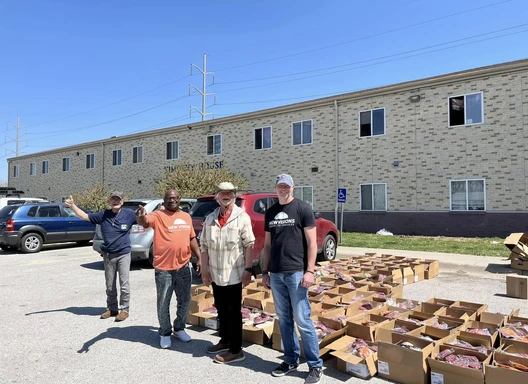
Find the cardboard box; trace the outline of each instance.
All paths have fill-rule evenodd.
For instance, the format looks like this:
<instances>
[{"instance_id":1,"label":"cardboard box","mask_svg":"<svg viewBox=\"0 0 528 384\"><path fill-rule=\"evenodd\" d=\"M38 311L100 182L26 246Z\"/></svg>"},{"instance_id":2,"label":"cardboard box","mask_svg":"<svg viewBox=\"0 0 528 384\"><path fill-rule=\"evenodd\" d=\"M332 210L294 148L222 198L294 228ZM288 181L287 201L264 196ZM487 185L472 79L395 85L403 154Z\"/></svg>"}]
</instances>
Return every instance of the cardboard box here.
<instances>
[{"instance_id":1,"label":"cardboard box","mask_svg":"<svg viewBox=\"0 0 528 384\"><path fill-rule=\"evenodd\" d=\"M242 340L246 341L254 344L263 345L267 344L269 342L273 332L274 326L274 322L268 322L261 325L256 326L250 325L243 325Z\"/></svg>"},{"instance_id":2,"label":"cardboard box","mask_svg":"<svg viewBox=\"0 0 528 384\"><path fill-rule=\"evenodd\" d=\"M417 324L406 322L399 319L395 319L392 323L392 327L388 328L381 327L377 330L376 335L376 341L392 342L392 333L408 334L412 331L417 330L424 330L425 326ZM408 332L397 332L393 330L398 327L402 327L403 326L408 329Z\"/></svg>"},{"instance_id":3,"label":"cardboard box","mask_svg":"<svg viewBox=\"0 0 528 384\"><path fill-rule=\"evenodd\" d=\"M483 304L468 302L462 301L458 301L451 305L452 308L459 308L471 310L477 313L477 317L481 315L480 314L488 309L488 304Z\"/></svg>"},{"instance_id":4,"label":"cardboard box","mask_svg":"<svg viewBox=\"0 0 528 384\"><path fill-rule=\"evenodd\" d=\"M191 313L188 313L186 321L187 324L196 326L200 326L199 318L195 315Z\"/></svg>"},{"instance_id":5,"label":"cardboard box","mask_svg":"<svg viewBox=\"0 0 528 384\"><path fill-rule=\"evenodd\" d=\"M520 243L524 245L528 244L528 235L523 233L512 233L505 239L504 244L507 248L512 249L513 249Z\"/></svg>"},{"instance_id":6,"label":"cardboard box","mask_svg":"<svg viewBox=\"0 0 528 384\"><path fill-rule=\"evenodd\" d=\"M438 298L434 297L426 301L426 302L440 305L448 307L452 306L456 301L446 299Z\"/></svg>"},{"instance_id":7,"label":"cardboard box","mask_svg":"<svg viewBox=\"0 0 528 384\"><path fill-rule=\"evenodd\" d=\"M444 315L446 307L442 305L425 302L423 302L421 308L421 312L428 313L435 315Z\"/></svg>"},{"instance_id":8,"label":"cardboard box","mask_svg":"<svg viewBox=\"0 0 528 384\"><path fill-rule=\"evenodd\" d=\"M482 349L483 347L487 349L486 355L492 355L493 349L488 346L484 345L480 340L476 340L473 338L466 337L466 334L453 334L446 338L443 343L450 346L455 346L454 344L457 339L471 344L471 347L456 346L457 348L474 350L476 349ZM479 352L484 353L482 350L479 350Z\"/></svg>"},{"instance_id":9,"label":"cardboard box","mask_svg":"<svg viewBox=\"0 0 528 384\"><path fill-rule=\"evenodd\" d=\"M431 357L427 358L427 362L431 370L431 383L456 384L484 384L485 370L485 366L490 362L492 355L487 356L471 350L444 345L439 345L434 348L432 352ZM444 350L450 348L454 349L456 354L476 356L482 364L482 369L480 370L456 366L442 361L436 360L436 355Z\"/></svg>"},{"instance_id":10,"label":"cardboard box","mask_svg":"<svg viewBox=\"0 0 528 384\"><path fill-rule=\"evenodd\" d=\"M507 365L511 361L528 366L528 359L506 354L500 351L495 351L493 358L494 362L493 365L486 365L485 370L485 380L486 384L522 383L528 383L528 372L517 371L499 367L495 364L499 363Z\"/></svg>"},{"instance_id":11,"label":"cardboard box","mask_svg":"<svg viewBox=\"0 0 528 384\"><path fill-rule=\"evenodd\" d=\"M353 337L360 338L366 341L376 341L379 328L392 329L394 328L394 321L375 314L366 314L366 315L347 321L347 326L346 331L347 335ZM366 325L367 322L374 322L375 324L370 325Z\"/></svg>"},{"instance_id":12,"label":"cardboard box","mask_svg":"<svg viewBox=\"0 0 528 384\"><path fill-rule=\"evenodd\" d=\"M430 356L433 349L433 343L413 336L392 333L392 338L391 343L380 341L378 343L378 376L404 384L428 384L428 367L425 360ZM404 342L409 342L422 349L419 351L413 350L400 346Z\"/></svg>"},{"instance_id":13,"label":"cardboard box","mask_svg":"<svg viewBox=\"0 0 528 384\"><path fill-rule=\"evenodd\" d=\"M517 269L519 270L528 271L528 260L513 259L512 261L511 259L511 268Z\"/></svg>"},{"instance_id":14,"label":"cardboard box","mask_svg":"<svg viewBox=\"0 0 528 384\"><path fill-rule=\"evenodd\" d=\"M194 296L191 297L191 300L189 309L189 313L193 313L192 314L196 313L201 312L206 308L211 307L214 303L214 297L209 293L204 293Z\"/></svg>"},{"instance_id":15,"label":"cardboard box","mask_svg":"<svg viewBox=\"0 0 528 384\"><path fill-rule=\"evenodd\" d=\"M447 340L452 335L449 330L444 330L437 328L429 326L425 326L422 328L417 328L407 334L421 338L428 337L432 339L435 346L441 344Z\"/></svg>"},{"instance_id":16,"label":"cardboard box","mask_svg":"<svg viewBox=\"0 0 528 384\"><path fill-rule=\"evenodd\" d=\"M427 268L428 267L424 264L419 262L412 262L411 265L412 270L413 268L414 274L414 283L425 280L425 272Z\"/></svg>"},{"instance_id":17,"label":"cardboard box","mask_svg":"<svg viewBox=\"0 0 528 384\"><path fill-rule=\"evenodd\" d=\"M284 348L282 340L281 335L277 333L272 333L272 338L271 336L272 342L272 349L279 351L284 351Z\"/></svg>"},{"instance_id":18,"label":"cardboard box","mask_svg":"<svg viewBox=\"0 0 528 384\"><path fill-rule=\"evenodd\" d=\"M216 315L209 313L204 312L200 312L200 313L193 314L198 318L199 322L199 326L215 330L219 330L219 321L217 315Z\"/></svg>"},{"instance_id":19,"label":"cardboard box","mask_svg":"<svg viewBox=\"0 0 528 384\"><path fill-rule=\"evenodd\" d=\"M469 322L467 322L463 319L458 319L447 317L441 316L437 316L436 319L439 323L444 323L448 325L448 330L452 333L457 333L461 331L466 329L469 326ZM434 319L433 322L435 321Z\"/></svg>"},{"instance_id":20,"label":"cardboard box","mask_svg":"<svg viewBox=\"0 0 528 384\"><path fill-rule=\"evenodd\" d=\"M346 351L355 340L355 338L349 336L345 336L332 343L327 347L333 351L329 353L336 357L336 361L337 369L342 372L365 379L367 379L373 376L377 373L377 369L376 365L377 359L377 353L374 351L372 355L365 359L351 354ZM369 344L376 344L374 343L366 342Z\"/></svg>"},{"instance_id":21,"label":"cardboard box","mask_svg":"<svg viewBox=\"0 0 528 384\"><path fill-rule=\"evenodd\" d=\"M515 275L507 275L506 278L506 286L507 296L512 297L523 299L528 299L528 277L526 277Z\"/></svg>"},{"instance_id":22,"label":"cardboard box","mask_svg":"<svg viewBox=\"0 0 528 384\"><path fill-rule=\"evenodd\" d=\"M420 262L426 265L426 268L424 278L427 280L431 279L435 277L439 274L440 264L438 260L425 260Z\"/></svg>"},{"instance_id":23,"label":"cardboard box","mask_svg":"<svg viewBox=\"0 0 528 384\"><path fill-rule=\"evenodd\" d=\"M485 346L489 348L494 347L498 338L498 326L494 324L486 323L476 321L466 322L467 328L459 333L464 336L466 340L473 340L476 342L481 342ZM483 329L486 328L491 332L491 336L485 335L481 335L469 332L470 329Z\"/></svg>"},{"instance_id":24,"label":"cardboard box","mask_svg":"<svg viewBox=\"0 0 528 384\"><path fill-rule=\"evenodd\" d=\"M473 311L475 310L452 307L445 307L445 311L442 315L446 317L449 317L457 319L461 319L465 321L473 321L477 320L477 312Z\"/></svg>"},{"instance_id":25,"label":"cardboard box","mask_svg":"<svg viewBox=\"0 0 528 384\"><path fill-rule=\"evenodd\" d=\"M501 326L505 323L508 317L508 315L502 314L500 313L482 312L478 320L487 323L495 324L500 327ZM509 316L513 316L513 311Z\"/></svg>"},{"instance_id":26,"label":"cardboard box","mask_svg":"<svg viewBox=\"0 0 528 384\"><path fill-rule=\"evenodd\" d=\"M259 292L248 295L243 298L243 306L250 308L254 308L262 310L265 308L267 302L274 301L270 292L259 291Z\"/></svg>"}]
</instances>

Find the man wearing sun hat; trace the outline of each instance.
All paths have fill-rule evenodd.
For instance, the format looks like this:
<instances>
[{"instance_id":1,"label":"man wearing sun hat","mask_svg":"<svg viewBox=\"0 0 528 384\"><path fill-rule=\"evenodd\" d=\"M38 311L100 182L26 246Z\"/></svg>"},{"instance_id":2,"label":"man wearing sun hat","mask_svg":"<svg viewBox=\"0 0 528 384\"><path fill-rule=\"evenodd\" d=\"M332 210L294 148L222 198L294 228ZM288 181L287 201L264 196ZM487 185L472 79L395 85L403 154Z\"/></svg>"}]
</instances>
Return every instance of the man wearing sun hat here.
<instances>
[{"instance_id":1,"label":"man wearing sun hat","mask_svg":"<svg viewBox=\"0 0 528 384\"><path fill-rule=\"evenodd\" d=\"M308 288L314 283L314 270L317 254L316 231L316 223L313 211L309 204L299 199L293 197L294 184L292 176L288 174L279 174L276 180L275 187L279 201L268 209L265 214L265 241L264 245L262 281L264 285L271 287L278 317L284 353L284 360L271 374L276 377L280 377L298 369L299 364L300 346L295 327L296 322L301 337L306 360L309 368L309 373L305 380L305 384L312 384L319 383L323 375L322 368L322 361L319 355L319 344L313 323L310 317L311 309L308 299Z\"/></svg>"},{"instance_id":2,"label":"man wearing sun hat","mask_svg":"<svg viewBox=\"0 0 528 384\"><path fill-rule=\"evenodd\" d=\"M111 208L94 213L87 213L75 205L71 195L65 202L65 207L71 208L77 217L89 222L100 225L103 242L101 247L104 264L107 301L107 310L100 316L101 320L116 316L115 321L125 321L129 315L130 289L129 280L131 253L130 231L136 222L134 211L121 208L124 202L122 191L113 191L107 201ZM119 312L117 286L117 279L119 275L120 295L119 303L122 310Z\"/></svg>"},{"instance_id":3,"label":"man wearing sun hat","mask_svg":"<svg viewBox=\"0 0 528 384\"><path fill-rule=\"evenodd\" d=\"M219 205L215 210L207 216L204 222L200 243L202 259L202 281L208 286L212 283L215 305L218 311L220 339L218 343L207 348L207 352L216 355L214 361L218 363L231 363L244 360L245 356L242 350L242 317L241 313L242 287L251 282L253 255L253 245L255 240L249 215L242 209L235 204L236 198L236 188L231 182L222 182L217 185L215 198Z\"/></svg>"}]
</instances>

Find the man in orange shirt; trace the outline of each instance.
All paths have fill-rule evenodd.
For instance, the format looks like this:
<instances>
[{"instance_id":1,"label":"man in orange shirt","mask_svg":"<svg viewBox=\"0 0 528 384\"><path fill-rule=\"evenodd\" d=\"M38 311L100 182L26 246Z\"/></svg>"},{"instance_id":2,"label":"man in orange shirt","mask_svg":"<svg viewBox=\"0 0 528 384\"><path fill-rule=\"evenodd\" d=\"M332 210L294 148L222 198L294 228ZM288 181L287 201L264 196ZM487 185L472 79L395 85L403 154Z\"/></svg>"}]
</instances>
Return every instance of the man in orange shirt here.
<instances>
[{"instance_id":1,"label":"man in orange shirt","mask_svg":"<svg viewBox=\"0 0 528 384\"><path fill-rule=\"evenodd\" d=\"M171 334L173 329L176 338L183 342L189 342L192 338L184 331L191 298L192 268L190 261L191 257L191 249L197 257L197 272L200 273L201 259L200 251L192 224L192 220L189 214L181 210L179 205L181 197L175 189L165 191L164 202L165 209L155 211L147 215L145 209L141 206L136 210L137 222L145 228L151 227L154 231L154 244L153 242L155 276L157 295L157 309L160 326L159 332L160 336L160 347L164 349L171 347ZM170 311L170 304L173 290L176 294L177 306L176 319L171 327Z\"/></svg>"}]
</instances>

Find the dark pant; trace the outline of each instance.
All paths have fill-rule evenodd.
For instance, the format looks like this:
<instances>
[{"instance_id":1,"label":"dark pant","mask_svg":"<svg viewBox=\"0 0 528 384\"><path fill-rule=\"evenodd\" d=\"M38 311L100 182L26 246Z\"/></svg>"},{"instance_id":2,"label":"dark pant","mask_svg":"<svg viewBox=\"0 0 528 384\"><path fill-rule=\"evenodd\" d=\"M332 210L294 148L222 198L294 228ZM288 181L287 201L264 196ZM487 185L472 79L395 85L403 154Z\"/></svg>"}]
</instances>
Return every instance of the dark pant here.
<instances>
[{"instance_id":1,"label":"dark pant","mask_svg":"<svg viewBox=\"0 0 528 384\"><path fill-rule=\"evenodd\" d=\"M220 286L213 282L212 284L215 306L218 312L219 327L220 343L228 345L231 353L236 354L240 352L242 348L242 316L241 312L242 290L242 283L232 285Z\"/></svg>"}]
</instances>

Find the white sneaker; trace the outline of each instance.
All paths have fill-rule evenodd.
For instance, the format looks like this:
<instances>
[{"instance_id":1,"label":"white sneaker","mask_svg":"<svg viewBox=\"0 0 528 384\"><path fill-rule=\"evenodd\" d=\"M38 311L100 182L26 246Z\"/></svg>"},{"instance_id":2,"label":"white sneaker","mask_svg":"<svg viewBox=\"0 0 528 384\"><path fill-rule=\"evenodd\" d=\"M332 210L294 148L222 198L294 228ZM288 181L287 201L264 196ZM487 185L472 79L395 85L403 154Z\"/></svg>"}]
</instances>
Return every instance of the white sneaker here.
<instances>
[{"instance_id":1,"label":"white sneaker","mask_svg":"<svg viewBox=\"0 0 528 384\"><path fill-rule=\"evenodd\" d=\"M171 336L160 336L160 346L162 349L166 349L171 348Z\"/></svg>"},{"instance_id":2,"label":"white sneaker","mask_svg":"<svg viewBox=\"0 0 528 384\"><path fill-rule=\"evenodd\" d=\"M180 340L180 341L184 342L188 343L187 342L191 341L191 336L186 333L185 330L179 330L181 331L174 332L174 336Z\"/></svg>"}]
</instances>

